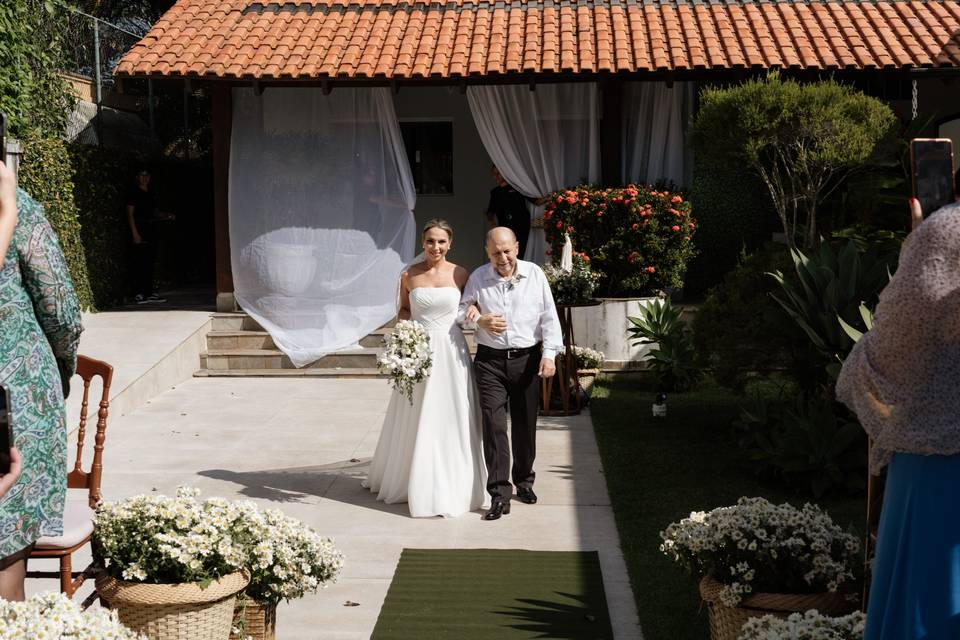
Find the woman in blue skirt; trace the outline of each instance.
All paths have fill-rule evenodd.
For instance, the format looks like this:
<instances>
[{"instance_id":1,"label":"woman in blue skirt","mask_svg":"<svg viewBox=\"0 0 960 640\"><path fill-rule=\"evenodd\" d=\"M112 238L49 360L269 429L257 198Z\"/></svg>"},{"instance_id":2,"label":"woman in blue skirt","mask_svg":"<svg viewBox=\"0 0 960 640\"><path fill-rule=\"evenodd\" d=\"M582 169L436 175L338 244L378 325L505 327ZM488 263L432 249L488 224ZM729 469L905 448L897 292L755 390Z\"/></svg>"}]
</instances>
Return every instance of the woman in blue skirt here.
<instances>
[{"instance_id":1,"label":"woman in blue skirt","mask_svg":"<svg viewBox=\"0 0 960 640\"><path fill-rule=\"evenodd\" d=\"M873 442L871 469L874 474L888 466L868 607L865 640L960 640L960 415L960 205L945 206L920 223L919 204L912 200L914 230L903 244L898 271L880 297L872 329L861 338L845 361L837 385L837 397L854 411Z\"/></svg>"}]
</instances>

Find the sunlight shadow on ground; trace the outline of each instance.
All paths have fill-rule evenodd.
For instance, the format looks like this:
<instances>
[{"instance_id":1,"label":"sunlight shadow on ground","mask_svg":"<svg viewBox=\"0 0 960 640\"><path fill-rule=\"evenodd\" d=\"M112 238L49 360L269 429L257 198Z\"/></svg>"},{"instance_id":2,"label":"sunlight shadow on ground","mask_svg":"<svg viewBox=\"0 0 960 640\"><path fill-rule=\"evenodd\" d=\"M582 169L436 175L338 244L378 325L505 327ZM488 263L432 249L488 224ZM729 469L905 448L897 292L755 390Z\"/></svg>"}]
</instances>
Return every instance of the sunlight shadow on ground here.
<instances>
[{"instance_id":1,"label":"sunlight shadow on ground","mask_svg":"<svg viewBox=\"0 0 960 640\"><path fill-rule=\"evenodd\" d=\"M308 501L310 497L324 498L359 506L392 513L405 511L407 504L389 505L377 501L374 495L360 485L366 479L371 458L353 459L321 465L239 472L223 469L213 469L198 471L200 476L234 483L241 486L239 493L247 497L287 503L300 503Z\"/></svg>"},{"instance_id":2,"label":"sunlight shadow on ground","mask_svg":"<svg viewBox=\"0 0 960 640\"><path fill-rule=\"evenodd\" d=\"M537 635L531 637L558 639L583 640L587 638L598 640L612 638L610 627L606 625L606 616L602 613L592 610L587 600L581 596L559 592L555 592L558 600L518 599L517 602L524 606L514 606L504 610L493 611L495 615L507 617L514 619L506 625L511 628ZM596 625L596 629L585 635L583 626ZM572 600L577 604L567 604Z\"/></svg>"}]
</instances>

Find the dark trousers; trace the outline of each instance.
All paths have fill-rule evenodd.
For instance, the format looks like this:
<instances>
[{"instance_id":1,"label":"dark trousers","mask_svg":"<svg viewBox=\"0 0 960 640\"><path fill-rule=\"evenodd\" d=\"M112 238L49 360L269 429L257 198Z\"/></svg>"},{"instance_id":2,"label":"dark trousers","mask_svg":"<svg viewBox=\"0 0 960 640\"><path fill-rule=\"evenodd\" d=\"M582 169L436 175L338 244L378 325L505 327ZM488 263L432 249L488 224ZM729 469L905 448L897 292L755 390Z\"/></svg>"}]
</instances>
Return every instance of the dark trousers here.
<instances>
[{"instance_id":1,"label":"dark trousers","mask_svg":"<svg viewBox=\"0 0 960 640\"><path fill-rule=\"evenodd\" d=\"M532 488L535 477L533 468L536 452L536 424L538 412L540 386L538 372L542 353L539 347L530 353L507 359L502 353L479 346L474 362L474 368L482 414L484 455L488 472L487 489L492 498L509 501L512 495L510 476L517 487ZM509 404L511 427L509 442L507 432L507 410ZM512 442L512 474L509 473L511 456L510 442Z\"/></svg>"},{"instance_id":2,"label":"dark trousers","mask_svg":"<svg viewBox=\"0 0 960 640\"><path fill-rule=\"evenodd\" d=\"M154 264L156 255L156 246L153 240L139 244L132 245L133 275L134 293L145 296L149 296L153 291Z\"/></svg>"}]
</instances>

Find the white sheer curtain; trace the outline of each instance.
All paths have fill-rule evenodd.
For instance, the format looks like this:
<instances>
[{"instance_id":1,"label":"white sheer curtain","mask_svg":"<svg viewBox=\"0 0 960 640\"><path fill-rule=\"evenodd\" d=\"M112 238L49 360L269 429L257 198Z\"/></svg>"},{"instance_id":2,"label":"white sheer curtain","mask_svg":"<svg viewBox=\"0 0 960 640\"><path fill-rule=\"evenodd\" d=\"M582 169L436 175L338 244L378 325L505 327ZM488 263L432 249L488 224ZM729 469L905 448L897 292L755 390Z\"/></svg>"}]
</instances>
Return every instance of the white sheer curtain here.
<instances>
[{"instance_id":1,"label":"white sheer curtain","mask_svg":"<svg viewBox=\"0 0 960 640\"><path fill-rule=\"evenodd\" d=\"M416 237L414 216L415 192L392 100L387 88L338 89L325 96L320 88L270 88L258 96L250 89L234 89L229 188L231 253L236 302L269 332L277 345L299 368L326 354L355 345L361 337L390 320L395 315L397 280L405 264L413 257Z\"/></svg>"},{"instance_id":2,"label":"white sheer curtain","mask_svg":"<svg viewBox=\"0 0 960 640\"><path fill-rule=\"evenodd\" d=\"M623 177L624 182L653 183L661 179L668 179L680 186L688 186L692 168L691 156L686 141L686 132L692 113L694 97L694 82L676 82L670 88L664 82L628 82L623 85L624 142Z\"/></svg>"},{"instance_id":3,"label":"white sheer curtain","mask_svg":"<svg viewBox=\"0 0 960 640\"><path fill-rule=\"evenodd\" d=\"M554 190L574 186L583 181L597 182L600 176L599 119L598 91L595 83L559 83L555 84L537 84L533 92L528 85L485 85L468 87L467 95L470 108L484 146L505 179L518 191L526 196L541 197ZM547 262L545 237L542 229L531 229L525 259L542 264ZM531 218L542 217L543 207L531 207Z\"/></svg>"}]
</instances>

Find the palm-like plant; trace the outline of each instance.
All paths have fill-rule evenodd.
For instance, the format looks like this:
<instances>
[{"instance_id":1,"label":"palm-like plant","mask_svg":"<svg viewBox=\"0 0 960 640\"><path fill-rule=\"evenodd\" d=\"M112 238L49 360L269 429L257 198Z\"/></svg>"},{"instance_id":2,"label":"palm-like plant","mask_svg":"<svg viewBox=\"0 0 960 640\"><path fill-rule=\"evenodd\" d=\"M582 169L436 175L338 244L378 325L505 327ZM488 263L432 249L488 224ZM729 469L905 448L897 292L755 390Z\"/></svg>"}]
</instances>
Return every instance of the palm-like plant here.
<instances>
[{"instance_id":1,"label":"palm-like plant","mask_svg":"<svg viewBox=\"0 0 960 640\"><path fill-rule=\"evenodd\" d=\"M647 353L646 359L660 387L666 390L683 390L693 385L700 376L700 372L695 363L696 352L694 347L690 330L682 319L680 310L673 307L668 299L655 301L645 306L640 304L640 317L627 316L632 326L627 329L632 345L656 343L656 346Z\"/></svg>"}]
</instances>

